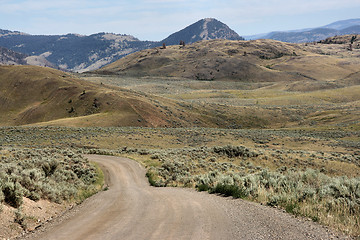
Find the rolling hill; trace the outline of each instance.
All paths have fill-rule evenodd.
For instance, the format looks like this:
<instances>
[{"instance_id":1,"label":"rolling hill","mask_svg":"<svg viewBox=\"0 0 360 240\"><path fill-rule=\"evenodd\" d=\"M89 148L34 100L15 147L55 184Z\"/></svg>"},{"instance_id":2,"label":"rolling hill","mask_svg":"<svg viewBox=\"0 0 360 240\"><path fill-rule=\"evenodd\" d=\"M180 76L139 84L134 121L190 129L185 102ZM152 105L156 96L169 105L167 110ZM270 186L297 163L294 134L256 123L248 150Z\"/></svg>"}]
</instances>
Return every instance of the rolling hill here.
<instances>
[{"instance_id":1,"label":"rolling hill","mask_svg":"<svg viewBox=\"0 0 360 240\"><path fill-rule=\"evenodd\" d=\"M342 36L342 43L293 44L270 40L237 41L221 40L213 40L193 43L184 47L177 45L140 51L130 55L101 69L83 77L90 81L103 81L107 83L150 94L154 94L175 100L179 100L196 107L198 112L207 116L208 120L213 123L223 119L234 119L233 123L224 126L232 128L250 128L256 125L265 128L271 127L328 126L349 125L357 127L359 116L359 90L360 48L357 48L358 40L354 40L352 52L348 48L350 42L354 35ZM248 119L246 124L243 119Z\"/></svg>"},{"instance_id":2,"label":"rolling hill","mask_svg":"<svg viewBox=\"0 0 360 240\"><path fill-rule=\"evenodd\" d=\"M1 125L20 125L52 121L56 120L58 125L95 126L163 126L167 125L166 119L174 120L172 117L165 117L166 111L160 107L155 107L155 99L150 99L138 94L121 89L108 88L104 86L92 84L73 77L63 72L47 68L28 66L0 66L0 109L1 113L0 120Z\"/></svg>"},{"instance_id":3,"label":"rolling hill","mask_svg":"<svg viewBox=\"0 0 360 240\"><path fill-rule=\"evenodd\" d=\"M0 121L0 126L26 125L65 126L77 126L86 127L90 126L105 127L113 126L154 127L219 127L226 128L232 125L247 127L259 127L264 126L265 120L260 119L261 113L250 115L242 109L236 109L229 106L229 111L219 112L216 106L208 105L204 109L204 105L194 104L188 104L180 101L133 91L113 86L92 83L77 78L67 73L48 68L31 66L0 66ZM243 116L239 117L241 111Z\"/></svg>"},{"instance_id":4,"label":"rolling hill","mask_svg":"<svg viewBox=\"0 0 360 240\"><path fill-rule=\"evenodd\" d=\"M199 42L184 47L180 46L170 46L165 49L157 48L141 51L127 56L94 72L100 74L114 74L122 76L144 77L145 76L156 76L177 77L195 80L204 80L208 81L221 80L227 80L245 82L273 82L284 81L288 82L299 81L335 81L345 78L359 69L359 63L356 61L351 61L340 56L335 55L335 51L330 55L323 52L319 52L322 47L326 48L329 45L321 44L310 46L286 43L271 40L237 41L219 40L213 40L209 41ZM337 48L345 48L340 51L349 54L345 49L347 45L336 45Z\"/></svg>"},{"instance_id":5,"label":"rolling hill","mask_svg":"<svg viewBox=\"0 0 360 240\"><path fill-rule=\"evenodd\" d=\"M345 121L352 125L358 118L358 92L360 61L360 48L357 47L359 38L353 39L354 35L327 39L327 43L307 44L292 44L269 40L241 41L217 40L202 41L184 46L175 45L164 48L158 47L134 53L89 75L99 80L95 82L83 75L75 75L48 68L31 66L0 66L0 126L20 125L102 126L182 127L261 128L301 125L310 125L315 121L327 125L327 118L332 116L333 125ZM354 47L351 51L347 49L352 38ZM126 85L116 85L120 81Z\"/></svg>"}]
</instances>

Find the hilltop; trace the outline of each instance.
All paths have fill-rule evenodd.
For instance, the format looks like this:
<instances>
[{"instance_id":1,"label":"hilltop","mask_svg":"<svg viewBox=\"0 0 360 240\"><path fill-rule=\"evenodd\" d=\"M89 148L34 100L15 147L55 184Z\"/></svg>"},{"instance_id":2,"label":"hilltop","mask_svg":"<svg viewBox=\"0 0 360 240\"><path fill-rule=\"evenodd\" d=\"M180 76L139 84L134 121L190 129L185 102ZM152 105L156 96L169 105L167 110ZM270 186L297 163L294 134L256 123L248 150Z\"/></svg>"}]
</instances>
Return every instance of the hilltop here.
<instances>
[{"instance_id":1,"label":"hilltop","mask_svg":"<svg viewBox=\"0 0 360 240\"><path fill-rule=\"evenodd\" d=\"M243 40L245 39L238 35L235 31L231 29L225 24L213 18L206 18L200 20L177 32L172 34L160 42L167 44L168 45L174 45L179 44L180 41L184 41L187 45L199 41L216 39L239 40Z\"/></svg>"}]
</instances>

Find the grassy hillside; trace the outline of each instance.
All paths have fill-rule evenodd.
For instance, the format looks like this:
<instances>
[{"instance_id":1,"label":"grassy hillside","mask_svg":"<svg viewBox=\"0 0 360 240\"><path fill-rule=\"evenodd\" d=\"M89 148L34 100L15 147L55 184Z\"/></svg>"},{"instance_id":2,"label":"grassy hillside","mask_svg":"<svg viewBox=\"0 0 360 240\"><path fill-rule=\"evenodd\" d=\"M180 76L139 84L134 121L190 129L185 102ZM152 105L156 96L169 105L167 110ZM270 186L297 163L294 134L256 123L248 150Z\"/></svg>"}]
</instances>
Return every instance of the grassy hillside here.
<instances>
[{"instance_id":1,"label":"grassy hillside","mask_svg":"<svg viewBox=\"0 0 360 240\"><path fill-rule=\"evenodd\" d=\"M79 126L85 127L90 126L132 126L155 127L188 127L192 126L205 127L228 127L232 126L255 127L263 127L268 122L261 117L262 113L251 113L231 107L222 111L218 109L217 105L189 104L182 101L136 92L113 86L92 83L78 79L66 73L52 69L30 66L1 66L0 71L0 109L2 113L0 117L0 124L4 126L33 124L38 125Z\"/></svg>"},{"instance_id":2,"label":"grassy hillside","mask_svg":"<svg viewBox=\"0 0 360 240\"><path fill-rule=\"evenodd\" d=\"M94 73L111 74L117 74L123 76L143 77L145 76L178 77L195 80L229 80L245 82L274 82L285 81L289 82L298 81L331 81L343 79L359 70L360 63L354 59L345 58L342 56L330 55L325 55L315 51L312 46L285 43L272 40L238 41L218 40L205 41L199 42L183 47L175 45L166 47L166 49L158 48L141 51L130 55L98 70Z\"/></svg>"},{"instance_id":3,"label":"grassy hillside","mask_svg":"<svg viewBox=\"0 0 360 240\"><path fill-rule=\"evenodd\" d=\"M155 106L156 99L148 98L143 95L122 89L94 84L77 79L63 72L47 68L43 68L30 66L0 66L0 109L1 113L0 120L1 125L21 125L52 121L57 120L49 124L56 123L60 125L81 126L163 126L167 125L166 119L180 121L174 117L166 117L166 112L164 108Z\"/></svg>"},{"instance_id":4,"label":"grassy hillside","mask_svg":"<svg viewBox=\"0 0 360 240\"><path fill-rule=\"evenodd\" d=\"M156 48L135 53L98 71L109 75L79 75L83 80L69 74L46 68L18 66L0 67L0 109L3 113L0 117L0 125L24 125L28 124L66 126L133 126L156 127L198 127L231 128L278 128L304 126L359 126L359 70L360 62L357 57L360 53L360 49L347 50L343 44L327 44L305 45L283 43L271 40L241 41L211 40L184 46L169 46L165 49Z\"/></svg>"}]
</instances>

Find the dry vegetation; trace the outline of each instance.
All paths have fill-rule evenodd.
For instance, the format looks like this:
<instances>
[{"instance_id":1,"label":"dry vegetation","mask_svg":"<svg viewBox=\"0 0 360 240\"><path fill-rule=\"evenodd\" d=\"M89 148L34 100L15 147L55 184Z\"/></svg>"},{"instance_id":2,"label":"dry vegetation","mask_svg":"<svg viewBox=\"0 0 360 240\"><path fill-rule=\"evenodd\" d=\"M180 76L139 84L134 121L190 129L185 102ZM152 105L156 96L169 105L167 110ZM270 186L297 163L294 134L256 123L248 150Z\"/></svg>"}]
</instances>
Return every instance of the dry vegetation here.
<instances>
[{"instance_id":1,"label":"dry vegetation","mask_svg":"<svg viewBox=\"0 0 360 240\"><path fill-rule=\"evenodd\" d=\"M236 197L240 197L270 205L280 207L291 213L307 217L336 229L355 236L359 234L359 207L360 173L359 131L348 131L344 128L340 130L299 129L295 130L248 130L193 128L176 129L156 128L79 128L57 127L3 127L0 132L1 145L18 149L26 147L45 148L56 145L60 149L72 148L79 152L127 156L144 164L148 169L149 181L156 186L173 186L196 187L200 190L206 190Z\"/></svg>"},{"instance_id":2,"label":"dry vegetation","mask_svg":"<svg viewBox=\"0 0 360 240\"><path fill-rule=\"evenodd\" d=\"M194 43L185 47L179 46L169 46L165 49L158 48L141 51L130 55L94 72L100 74L106 74L133 77L167 77L184 78L194 80L206 80L210 81L227 80L256 83L263 82L277 82L285 80L288 84L297 81L321 81L330 82L343 79L358 71L360 62L356 57L360 54L360 48L355 48L351 51L347 50L348 44L324 44L320 43L315 45L303 44L293 44L270 40L238 41L212 40ZM330 51L333 47L337 50Z\"/></svg>"},{"instance_id":3,"label":"dry vegetation","mask_svg":"<svg viewBox=\"0 0 360 240\"><path fill-rule=\"evenodd\" d=\"M27 231L31 231L41 225L50 218L57 214L53 211L58 211L81 201L99 191L102 187L104 178L98 167L90 163L79 154L79 152L68 149L43 148L39 149L4 147L0 149L0 196L1 226L0 237L5 238L12 236L16 236L21 230ZM36 206L40 209L34 210ZM41 206L45 207L44 211ZM16 227L17 223L20 227Z\"/></svg>"},{"instance_id":4,"label":"dry vegetation","mask_svg":"<svg viewBox=\"0 0 360 240\"><path fill-rule=\"evenodd\" d=\"M39 123L46 125L87 126L167 126L188 125L191 120L195 120L197 114L186 113L183 108L177 106L176 102L150 97L145 94L138 93L116 87L89 83L64 73L52 69L29 66L0 66L0 110L2 113L0 116L0 125L5 126ZM172 116L173 111L176 115ZM204 125L207 123L200 123Z\"/></svg>"},{"instance_id":5,"label":"dry vegetation","mask_svg":"<svg viewBox=\"0 0 360 240\"><path fill-rule=\"evenodd\" d=\"M165 49L152 49L133 54L99 71L110 75L86 74L75 76L48 69L28 67L0 67L0 104L1 116L0 141L2 160L1 167L24 162L28 159L39 159L41 179L46 180L46 174L41 161L54 161L46 154L55 150L59 167L67 159L66 166L72 166L72 158L63 152L76 152L76 159L83 161L77 154L84 153L94 153L126 156L134 159L147 166L150 183L156 186L173 186L190 187L230 196L243 198L283 209L292 214L304 216L353 236L360 236L360 90L359 83L360 49L353 47L352 51L348 50L348 37L315 44L290 44L267 40L247 41L205 41L183 47L169 46ZM74 198L74 194L62 196L57 189L52 193L39 188L32 195L51 200L62 201ZM13 189L21 186L23 196L33 197L21 184L21 173L18 181L13 182ZM4 200L7 208L12 204ZM11 125L28 125L16 128ZM36 152L35 157L25 157ZM69 193L77 191L70 188Z\"/></svg>"}]
</instances>

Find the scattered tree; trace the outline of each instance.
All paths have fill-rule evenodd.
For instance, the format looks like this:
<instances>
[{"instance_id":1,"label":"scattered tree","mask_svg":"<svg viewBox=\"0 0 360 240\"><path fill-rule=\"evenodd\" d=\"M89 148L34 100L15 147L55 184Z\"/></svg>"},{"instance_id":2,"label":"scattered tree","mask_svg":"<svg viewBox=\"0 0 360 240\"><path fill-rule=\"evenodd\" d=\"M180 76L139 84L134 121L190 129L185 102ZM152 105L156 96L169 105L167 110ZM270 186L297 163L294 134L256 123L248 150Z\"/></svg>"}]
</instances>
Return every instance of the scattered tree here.
<instances>
[{"instance_id":1,"label":"scattered tree","mask_svg":"<svg viewBox=\"0 0 360 240\"><path fill-rule=\"evenodd\" d=\"M357 37L355 34L354 36L352 36L351 40L351 44L353 44Z\"/></svg>"}]
</instances>

